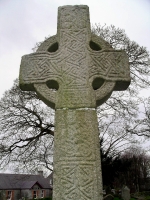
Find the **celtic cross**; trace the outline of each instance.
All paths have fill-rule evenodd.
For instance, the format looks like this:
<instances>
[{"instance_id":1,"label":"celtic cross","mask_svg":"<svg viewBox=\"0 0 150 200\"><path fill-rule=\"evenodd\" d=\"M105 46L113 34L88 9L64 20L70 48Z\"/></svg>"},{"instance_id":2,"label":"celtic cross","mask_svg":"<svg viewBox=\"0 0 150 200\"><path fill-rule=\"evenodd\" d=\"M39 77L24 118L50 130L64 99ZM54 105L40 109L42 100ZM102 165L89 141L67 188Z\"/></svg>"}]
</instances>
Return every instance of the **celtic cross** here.
<instances>
[{"instance_id":1,"label":"celtic cross","mask_svg":"<svg viewBox=\"0 0 150 200\"><path fill-rule=\"evenodd\" d=\"M114 90L126 90L130 83L130 74L128 60L126 53L121 50L114 50L108 43L98 36L91 34L89 14L88 6L81 5L79 6L64 6L58 8L58 16L57 35L53 36L49 38L41 44L36 53L29 54L22 57L20 72L20 88L23 90L36 91L40 98L49 106L56 110L55 115L54 158L54 171L53 200L73 200L77 199L84 200L98 200L102 199L102 184L98 124L97 122L96 107L100 105L106 101Z\"/></svg>"}]
</instances>

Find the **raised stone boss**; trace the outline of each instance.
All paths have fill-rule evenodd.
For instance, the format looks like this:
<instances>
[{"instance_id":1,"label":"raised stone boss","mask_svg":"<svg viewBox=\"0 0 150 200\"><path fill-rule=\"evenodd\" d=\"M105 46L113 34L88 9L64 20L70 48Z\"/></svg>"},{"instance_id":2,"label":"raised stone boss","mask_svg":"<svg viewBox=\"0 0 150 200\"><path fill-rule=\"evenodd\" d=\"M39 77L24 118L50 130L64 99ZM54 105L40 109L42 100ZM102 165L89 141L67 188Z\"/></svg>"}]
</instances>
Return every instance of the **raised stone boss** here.
<instances>
[{"instance_id":1,"label":"raised stone boss","mask_svg":"<svg viewBox=\"0 0 150 200\"><path fill-rule=\"evenodd\" d=\"M108 43L98 36L91 34L89 14L89 10L88 6L81 5L77 6L63 6L58 8L58 14L57 35L51 37L42 43L36 52L22 57L20 72L20 88L23 90L36 91L40 98L49 106L55 109L55 125L54 148L54 173L53 200L98 200L102 199L102 187L99 134L96 111L96 107L105 102L110 96L113 91L126 90L130 83L130 75L128 58L125 52L121 50L114 50Z\"/></svg>"}]
</instances>

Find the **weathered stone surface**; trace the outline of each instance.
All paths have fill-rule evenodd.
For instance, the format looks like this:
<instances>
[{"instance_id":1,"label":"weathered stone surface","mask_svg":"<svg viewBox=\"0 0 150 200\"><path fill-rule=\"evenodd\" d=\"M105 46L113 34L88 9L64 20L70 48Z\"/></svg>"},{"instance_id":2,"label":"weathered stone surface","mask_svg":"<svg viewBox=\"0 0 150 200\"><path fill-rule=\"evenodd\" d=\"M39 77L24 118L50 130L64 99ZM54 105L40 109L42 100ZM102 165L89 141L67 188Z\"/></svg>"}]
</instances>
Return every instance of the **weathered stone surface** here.
<instances>
[{"instance_id":1,"label":"weathered stone surface","mask_svg":"<svg viewBox=\"0 0 150 200\"><path fill-rule=\"evenodd\" d=\"M56 119L55 142L55 146L54 161L55 165L54 172L54 194L55 199L74 199L72 200L79 199L99 199L101 195L102 182L101 181L101 173L100 150L99 143L97 118L95 110L77 110L73 109L65 110L59 109L61 110L56 110Z\"/></svg>"},{"instance_id":2,"label":"weathered stone surface","mask_svg":"<svg viewBox=\"0 0 150 200\"><path fill-rule=\"evenodd\" d=\"M102 185L100 159L99 134L96 113L96 107L100 105L108 99L113 90L124 90L128 87L130 80L128 58L124 51L115 50L106 42L101 38L91 34L88 6L80 6L67 6L59 7L58 12L58 24L57 35L53 36L42 43L37 52L32 54L23 56L20 71L20 87L24 90L31 90L36 91L42 100L49 106L56 109L55 127L54 172L53 200L73 200L77 199L84 200L98 200L102 199Z\"/></svg>"},{"instance_id":3,"label":"weathered stone surface","mask_svg":"<svg viewBox=\"0 0 150 200\"><path fill-rule=\"evenodd\" d=\"M130 189L126 186L125 185L122 189L122 194L121 195L123 200L130 200Z\"/></svg>"},{"instance_id":4,"label":"weathered stone surface","mask_svg":"<svg viewBox=\"0 0 150 200\"><path fill-rule=\"evenodd\" d=\"M88 6L65 6L58 9L58 30L57 35L50 38L43 43L39 48L37 52L29 55L23 56L20 71L20 87L24 90L37 90L37 91L43 100L48 99L47 104L56 108L71 108L96 107L96 102L99 105L109 97L113 90L123 90L127 88L130 82L128 58L124 51L111 49L111 46L102 39L96 36L91 36ZM56 88L55 83L59 84L59 89L56 93L48 88L47 84L51 79L50 88ZM101 85L98 84L105 80L103 87L99 88ZM93 86L96 90L93 90Z\"/></svg>"}]
</instances>

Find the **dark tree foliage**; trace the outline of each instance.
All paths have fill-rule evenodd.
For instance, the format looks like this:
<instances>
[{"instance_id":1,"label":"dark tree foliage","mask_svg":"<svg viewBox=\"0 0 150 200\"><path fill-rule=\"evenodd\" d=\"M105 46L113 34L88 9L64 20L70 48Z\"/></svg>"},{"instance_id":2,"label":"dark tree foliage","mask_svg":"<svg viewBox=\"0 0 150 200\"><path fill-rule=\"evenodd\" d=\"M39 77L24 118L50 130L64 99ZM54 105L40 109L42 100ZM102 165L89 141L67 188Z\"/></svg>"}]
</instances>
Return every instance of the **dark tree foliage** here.
<instances>
[{"instance_id":1,"label":"dark tree foliage","mask_svg":"<svg viewBox=\"0 0 150 200\"><path fill-rule=\"evenodd\" d=\"M103 139L101 139L100 142L100 146L101 146L100 150L101 156L102 172L102 176L103 184L104 188L108 188L108 187L113 188L115 187L115 181L116 177L120 176L120 177L128 170L131 165L131 161L129 160L124 160L121 158L121 154L114 157L110 155L103 150ZM122 180L122 184L124 184L124 180ZM107 189L106 190L107 193Z\"/></svg>"},{"instance_id":2,"label":"dark tree foliage","mask_svg":"<svg viewBox=\"0 0 150 200\"><path fill-rule=\"evenodd\" d=\"M145 190L149 188L147 184L147 181L149 177L150 173L150 156L142 149L136 146L132 146L128 151L124 152L124 153L121 157L122 161L125 162L129 162L130 164L130 165L118 179L122 177L122 183L128 185L128 186L131 190L131 192L137 192ZM121 183L121 180L118 181Z\"/></svg>"},{"instance_id":3,"label":"dark tree foliage","mask_svg":"<svg viewBox=\"0 0 150 200\"><path fill-rule=\"evenodd\" d=\"M102 165L102 171L103 185L107 193L107 188L120 188L124 185L127 185L131 190L131 192L137 192L147 190L149 189L148 181L150 173L150 156L142 149L136 146L131 147L123 153L114 158L108 154L103 151L103 141L102 139L100 143L101 145L101 149L100 149Z\"/></svg>"}]
</instances>

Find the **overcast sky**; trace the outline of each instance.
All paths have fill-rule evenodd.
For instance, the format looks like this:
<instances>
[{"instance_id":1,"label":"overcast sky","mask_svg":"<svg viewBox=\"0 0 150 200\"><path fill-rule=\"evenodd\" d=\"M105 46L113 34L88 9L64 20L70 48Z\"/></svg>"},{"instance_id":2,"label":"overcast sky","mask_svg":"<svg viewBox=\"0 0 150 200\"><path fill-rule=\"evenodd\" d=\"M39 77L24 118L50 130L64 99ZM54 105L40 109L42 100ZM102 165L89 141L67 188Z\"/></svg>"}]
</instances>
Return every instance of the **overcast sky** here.
<instances>
[{"instance_id":1,"label":"overcast sky","mask_svg":"<svg viewBox=\"0 0 150 200\"><path fill-rule=\"evenodd\" d=\"M13 84L13 80L18 77L19 73L19 69L21 58L24 54L28 54L32 52L32 48L35 46L36 42L42 41L46 36L56 34L57 20L57 10L59 6L66 5L80 5L78 4L88 5L90 9L90 16L91 24L99 23L103 25L106 23L106 25L112 24L116 26L125 30L130 39L136 41L139 45L147 47L150 52L150 0L0 0L0 99L4 91L9 89Z\"/></svg>"}]
</instances>

